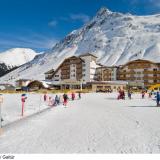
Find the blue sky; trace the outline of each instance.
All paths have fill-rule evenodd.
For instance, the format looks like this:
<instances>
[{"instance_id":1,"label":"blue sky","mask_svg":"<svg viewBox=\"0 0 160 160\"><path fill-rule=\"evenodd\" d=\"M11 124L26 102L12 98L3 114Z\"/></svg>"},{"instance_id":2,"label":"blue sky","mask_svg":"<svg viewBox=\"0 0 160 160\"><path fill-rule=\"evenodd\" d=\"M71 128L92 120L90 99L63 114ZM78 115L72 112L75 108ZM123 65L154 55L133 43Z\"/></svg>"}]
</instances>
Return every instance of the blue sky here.
<instances>
[{"instance_id":1,"label":"blue sky","mask_svg":"<svg viewBox=\"0 0 160 160\"><path fill-rule=\"evenodd\" d=\"M56 42L62 38L71 31L80 27L86 22L93 17L100 8L104 6L113 11L122 12L124 13L129 12L133 14L140 15L147 15L151 14L160 13L160 0L0 0L0 51L16 47L25 47L34 49L37 51L41 51L46 50L52 47Z\"/></svg>"}]
</instances>

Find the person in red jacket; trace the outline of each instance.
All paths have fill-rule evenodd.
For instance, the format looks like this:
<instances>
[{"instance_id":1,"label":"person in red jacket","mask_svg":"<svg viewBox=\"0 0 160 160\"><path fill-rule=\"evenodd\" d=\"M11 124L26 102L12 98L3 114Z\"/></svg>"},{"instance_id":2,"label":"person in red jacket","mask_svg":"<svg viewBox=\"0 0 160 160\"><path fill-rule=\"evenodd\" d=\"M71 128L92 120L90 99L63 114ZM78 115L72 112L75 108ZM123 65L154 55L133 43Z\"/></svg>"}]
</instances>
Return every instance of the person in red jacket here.
<instances>
[{"instance_id":1,"label":"person in red jacket","mask_svg":"<svg viewBox=\"0 0 160 160\"><path fill-rule=\"evenodd\" d=\"M74 99L75 101L75 93L73 91L71 95L73 101Z\"/></svg>"},{"instance_id":2,"label":"person in red jacket","mask_svg":"<svg viewBox=\"0 0 160 160\"><path fill-rule=\"evenodd\" d=\"M68 101L68 97L67 94L64 94L63 97L63 105L66 106L67 106Z\"/></svg>"}]
</instances>

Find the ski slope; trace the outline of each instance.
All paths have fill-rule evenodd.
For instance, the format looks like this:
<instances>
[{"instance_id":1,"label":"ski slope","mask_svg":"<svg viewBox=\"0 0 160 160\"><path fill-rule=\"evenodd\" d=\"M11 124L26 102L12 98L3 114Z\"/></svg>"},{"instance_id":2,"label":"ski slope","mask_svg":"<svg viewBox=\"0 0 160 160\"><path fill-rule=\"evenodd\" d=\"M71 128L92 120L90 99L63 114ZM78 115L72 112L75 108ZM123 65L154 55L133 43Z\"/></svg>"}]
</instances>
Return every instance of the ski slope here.
<instances>
[{"instance_id":1,"label":"ski slope","mask_svg":"<svg viewBox=\"0 0 160 160\"><path fill-rule=\"evenodd\" d=\"M21 121L13 125L4 127L4 132L2 136L0 136L0 153L160 153L160 108L154 106L157 104L153 100L146 97L142 100L140 94L133 95L133 99L117 100L117 93L106 94L100 93L90 93L88 94L82 94L82 100L70 101L67 108L62 105L48 110L42 113ZM11 102L13 99L14 95L11 95ZM17 108L16 103L13 107ZM34 102L34 99L29 99ZM4 110L5 106L3 106Z\"/></svg>"}]
</instances>

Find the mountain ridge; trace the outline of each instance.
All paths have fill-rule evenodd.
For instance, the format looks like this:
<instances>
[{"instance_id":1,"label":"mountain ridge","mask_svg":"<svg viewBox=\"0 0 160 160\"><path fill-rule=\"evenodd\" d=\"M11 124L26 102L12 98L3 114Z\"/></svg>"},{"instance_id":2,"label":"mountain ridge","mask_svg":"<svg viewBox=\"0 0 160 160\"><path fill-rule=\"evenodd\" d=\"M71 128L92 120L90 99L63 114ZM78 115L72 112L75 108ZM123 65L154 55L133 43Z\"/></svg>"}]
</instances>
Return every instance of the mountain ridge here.
<instances>
[{"instance_id":1,"label":"mountain ridge","mask_svg":"<svg viewBox=\"0 0 160 160\"><path fill-rule=\"evenodd\" d=\"M156 62L160 62L160 48L158 47L160 44L160 14L143 16L138 16L130 14L125 14L111 11L103 7L97 13L92 19L79 29L75 30L70 33L63 39L56 44L51 50L47 52L42 55L36 57L35 59L19 68L2 78L3 81L9 81L10 77L14 77L13 80L20 78L25 78L30 77L34 79L44 79L44 73L52 68L56 69L58 66L64 59L74 55L77 56L90 52L89 53L95 54L98 58L97 62L107 66L126 64L129 61L137 59L147 59Z\"/></svg>"}]
</instances>

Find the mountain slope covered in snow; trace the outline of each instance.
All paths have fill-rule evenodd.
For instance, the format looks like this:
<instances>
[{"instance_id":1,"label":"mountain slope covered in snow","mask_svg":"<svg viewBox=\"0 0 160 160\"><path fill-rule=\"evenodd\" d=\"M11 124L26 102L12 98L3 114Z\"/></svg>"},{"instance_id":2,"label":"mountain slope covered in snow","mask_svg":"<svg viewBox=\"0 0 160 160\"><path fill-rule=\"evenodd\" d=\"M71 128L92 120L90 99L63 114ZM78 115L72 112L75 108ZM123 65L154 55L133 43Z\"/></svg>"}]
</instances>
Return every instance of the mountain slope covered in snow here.
<instances>
[{"instance_id":1,"label":"mountain slope covered in snow","mask_svg":"<svg viewBox=\"0 0 160 160\"><path fill-rule=\"evenodd\" d=\"M7 75L0 80L3 81L8 81L23 78L44 79L44 72L45 72L53 68L56 69L57 67L64 59L73 55L79 55L84 54L88 52L95 54L98 58L98 62L108 66L117 65L123 64L129 61L136 59L148 59L156 62L160 62L160 14L147 16L138 16L129 14L125 14L114 12L112 12L106 8L101 8L93 18L86 24L81 28L77 30L73 31L58 43L49 51L44 54L38 56L32 61L26 64Z\"/></svg>"},{"instance_id":2,"label":"mountain slope covered in snow","mask_svg":"<svg viewBox=\"0 0 160 160\"><path fill-rule=\"evenodd\" d=\"M14 49L10 49L4 52L0 53L0 63L4 63L8 66L12 67L19 66L28 62L32 60L33 60L33 59L37 54L36 52L31 49L25 48L12 48Z\"/></svg>"},{"instance_id":3,"label":"mountain slope covered in snow","mask_svg":"<svg viewBox=\"0 0 160 160\"><path fill-rule=\"evenodd\" d=\"M8 73L22 65L32 60L33 60L33 59L37 54L36 52L31 49L23 48L12 48L14 49L10 49L4 52L0 53L0 77Z\"/></svg>"}]
</instances>

